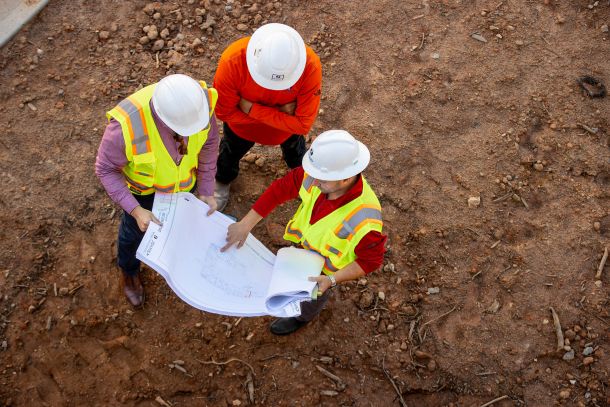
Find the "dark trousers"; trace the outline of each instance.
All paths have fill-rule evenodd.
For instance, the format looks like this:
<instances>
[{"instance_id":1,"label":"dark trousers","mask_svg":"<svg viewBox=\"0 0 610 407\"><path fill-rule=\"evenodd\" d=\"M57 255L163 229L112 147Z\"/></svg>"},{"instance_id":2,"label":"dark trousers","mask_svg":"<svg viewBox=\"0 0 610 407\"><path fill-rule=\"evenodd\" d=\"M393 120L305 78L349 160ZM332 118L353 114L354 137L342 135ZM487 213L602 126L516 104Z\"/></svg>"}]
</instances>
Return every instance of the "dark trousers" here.
<instances>
[{"instance_id":1,"label":"dark trousers","mask_svg":"<svg viewBox=\"0 0 610 407\"><path fill-rule=\"evenodd\" d=\"M224 135L220 143L216 177L217 181L224 184L229 184L239 175L239 160L253 147L255 143L244 139L235 134L225 122L223 125ZM301 166L302 159L306 151L305 140L304 136L294 134L280 145L283 154L283 158L289 168L295 168Z\"/></svg>"},{"instance_id":2,"label":"dark trousers","mask_svg":"<svg viewBox=\"0 0 610 407\"><path fill-rule=\"evenodd\" d=\"M332 290L328 289L321 297L319 297L315 300L304 302L301 303L301 315L295 318L298 320L305 322L309 322L312 320L321 312L328 301Z\"/></svg>"},{"instance_id":3,"label":"dark trousers","mask_svg":"<svg viewBox=\"0 0 610 407\"><path fill-rule=\"evenodd\" d=\"M136 257L137 249L143 238L144 234L138 227L136 219L128 213L123 212L118 233L117 252L117 262L120 269L126 274L130 276L136 276L140 269L140 262ZM143 208L148 210L152 210L154 199L154 194L141 196L133 195Z\"/></svg>"}]
</instances>

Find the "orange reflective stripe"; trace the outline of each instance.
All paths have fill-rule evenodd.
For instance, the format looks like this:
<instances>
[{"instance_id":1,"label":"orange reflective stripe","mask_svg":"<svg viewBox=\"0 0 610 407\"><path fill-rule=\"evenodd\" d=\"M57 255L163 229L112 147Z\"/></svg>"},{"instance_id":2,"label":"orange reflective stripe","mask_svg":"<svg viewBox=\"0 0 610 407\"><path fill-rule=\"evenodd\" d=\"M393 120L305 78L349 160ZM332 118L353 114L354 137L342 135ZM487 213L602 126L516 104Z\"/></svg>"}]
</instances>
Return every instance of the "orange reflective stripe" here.
<instances>
[{"instance_id":1,"label":"orange reflective stripe","mask_svg":"<svg viewBox=\"0 0 610 407\"><path fill-rule=\"evenodd\" d=\"M342 252L337 249L333 247L328 244L326 244L326 250L327 250L332 253L338 256L341 256L342 254Z\"/></svg>"},{"instance_id":2,"label":"orange reflective stripe","mask_svg":"<svg viewBox=\"0 0 610 407\"><path fill-rule=\"evenodd\" d=\"M127 113L121 106L117 105L115 108L119 114L123 117L127 125L128 130L130 138L132 142L132 153L133 155L137 155L137 151L136 146L134 142L134 133L130 117Z\"/></svg>"},{"instance_id":3,"label":"orange reflective stripe","mask_svg":"<svg viewBox=\"0 0 610 407\"><path fill-rule=\"evenodd\" d=\"M146 145L147 151L151 151L151 149L149 137L149 133L147 127L146 120L144 114L144 110L139 102L138 102L132 95L127 98L138 110L142 125L142 130L143 128L144 135L146 138Z\"/></svg>"}]
</instances>

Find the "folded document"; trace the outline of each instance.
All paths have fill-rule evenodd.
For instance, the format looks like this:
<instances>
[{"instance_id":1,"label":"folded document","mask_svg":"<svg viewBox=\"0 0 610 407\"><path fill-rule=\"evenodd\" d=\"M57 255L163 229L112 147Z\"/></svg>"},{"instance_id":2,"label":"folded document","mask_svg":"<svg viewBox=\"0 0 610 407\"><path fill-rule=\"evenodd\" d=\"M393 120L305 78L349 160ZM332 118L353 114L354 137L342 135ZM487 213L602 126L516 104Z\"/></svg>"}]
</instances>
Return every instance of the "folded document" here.
<instances>
[{"instance_id":1,"label":"folded document","mask_svg":"<svg viewBox=\"0 0 610 407\"><path fill-rule=\"evenodd\" d=\"M300 303L315 297L316 283L308 281L308 277L320 275L325 260L315 252L290 247L280 249L276 256L251 234L240 249L233 247L223 253L219 251L226 243L227 227L235 222L217 211L207 217L208 206L190 193L183 192L175 194L156 194L152 212L162 221L162 226L151 223L137 251L137 257L164 277L170 287L181 299L196 308L217 314L237 316L253 316L272 315L282 317L301 315Z\"/></svg>"}]
</instances>

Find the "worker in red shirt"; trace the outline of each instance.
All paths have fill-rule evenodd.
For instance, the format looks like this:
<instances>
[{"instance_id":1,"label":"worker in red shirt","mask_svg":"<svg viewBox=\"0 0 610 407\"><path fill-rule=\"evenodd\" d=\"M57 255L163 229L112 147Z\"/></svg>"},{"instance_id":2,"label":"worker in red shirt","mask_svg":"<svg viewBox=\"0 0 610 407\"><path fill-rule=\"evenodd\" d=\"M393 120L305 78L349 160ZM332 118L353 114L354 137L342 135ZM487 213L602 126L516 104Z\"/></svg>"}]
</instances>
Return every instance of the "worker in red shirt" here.
<instances>
[{"instance_id":1,"label":"worker in red shirt","mask_svg":"<svg viewBox=\"0 0 610 407\"><path fill-rule=\"evenodd\" d=\"M238 248L243 245L249 233L259 221L265 217L278 205L291 199L300 198L301 204L286 227L284 239L300 244L303 248L317 252L326 259L320 276L309 279L317 281L320 296L316 300L301 303L301 316L277 319L269 326L272 333L278 335L290 334L306 324L319 314L329 298L329 289L342 282L357 279L379 268L383 261L387 237L382 234L381 207L375 194L361 174L370 161L370 153L366 146L353 138L348 132L341 130L329 130L316 138L302 160L302 166L292 170L283 177L273 182L261 196L242 220L229 226L227 236L227 242L222 251L236 244Z\"/></svg>"},{"instance_id":2,"label":"worker in red shirt","mask_svg":"<svg viewBox=\"0 0 610 407\"><path fill-rule=\"evenodd\" d=\"M320 101L322 73L320 59L312 49L304 44L303 40L296 30L283 24L271 23L258 28L251 37L243 38L231 44L221 56L214 80L214 88L218 90L219 98L216 108L216 116L224 122L224 135L220 144L217 166L215 196L219 211L223 209L229 198L230 183L238 176L240 159L257 143L265 145L281 145L284 160L289 168L299 167L306 149L304 137L310 130L318 114Z\"/></svg>"}]
</instances>

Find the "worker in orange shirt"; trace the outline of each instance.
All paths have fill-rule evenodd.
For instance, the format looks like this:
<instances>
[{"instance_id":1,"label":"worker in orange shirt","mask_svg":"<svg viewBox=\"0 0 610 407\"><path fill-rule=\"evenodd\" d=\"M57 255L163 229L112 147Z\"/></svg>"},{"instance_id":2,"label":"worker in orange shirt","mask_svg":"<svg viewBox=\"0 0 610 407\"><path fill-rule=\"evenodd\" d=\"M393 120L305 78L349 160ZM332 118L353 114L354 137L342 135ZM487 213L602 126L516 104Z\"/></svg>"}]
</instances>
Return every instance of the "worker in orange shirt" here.
<instances>
[{"instance_id":1,"label":"worker in orange shirt","mask_svg":"<svg viewBox=\"0 0 610 407\"><path fill-rule=\"evenodd\" d=\"M314 51L306 45L297 31L283 24L271 23L258 28L251 37L242 38L231 44L221 56L214 80L214 88L218 91L219 97L215 112L218 118L224 122L224 135L221 141L217 166L215 196L219 210L223 210L228 201L231 182L238 176L240 159L257 143L265 145L280 145L286 163L291 169L300 166L306 149L304 136L309 132L319 112L322 74L320 59Z\"/></svg>"}]
</instances>

